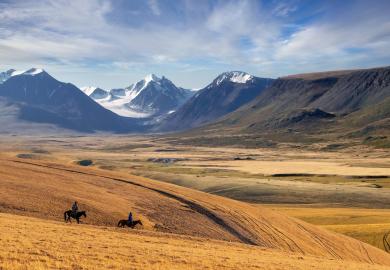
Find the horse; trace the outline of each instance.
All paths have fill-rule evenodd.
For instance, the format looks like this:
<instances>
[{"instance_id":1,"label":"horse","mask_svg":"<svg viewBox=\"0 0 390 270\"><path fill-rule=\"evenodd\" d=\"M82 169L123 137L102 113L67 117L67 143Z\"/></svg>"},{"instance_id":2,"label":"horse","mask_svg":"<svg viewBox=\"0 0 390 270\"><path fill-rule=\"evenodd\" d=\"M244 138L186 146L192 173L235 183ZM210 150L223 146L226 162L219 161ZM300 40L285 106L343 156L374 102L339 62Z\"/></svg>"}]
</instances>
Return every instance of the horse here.
<instances>
[{"instance_id":1,"label":"horse","mask_svg":"<svg viewBox=\"0 0 390 270\"><path fill-rule=\"evenodd\" d=\"M119 221L117 226L119 227L123 227L122 228L126 226L131 227L129 228L133 228L138 224L142 225L141 226L143 225L141 221L142 220L136 220L132 221L132 224L130 224L129 225L128 220L121 220Z\"/></svg>"},{"instance_id":2,"label":"horse","mask_svg":"<svg viewBox=\"0 0 390 270\"><path fill-rule=\"evenodd\" d=\"M87 211L81 211L76 213L76 216L73 216L72 211L73 210L68 210L64 212L64 218L65 222L71 222L71 218L72 218L76 219L78 224L80 223L80 217L84 216L85 218L87 217L86 212Z\"/></svg>"}]
</instances>

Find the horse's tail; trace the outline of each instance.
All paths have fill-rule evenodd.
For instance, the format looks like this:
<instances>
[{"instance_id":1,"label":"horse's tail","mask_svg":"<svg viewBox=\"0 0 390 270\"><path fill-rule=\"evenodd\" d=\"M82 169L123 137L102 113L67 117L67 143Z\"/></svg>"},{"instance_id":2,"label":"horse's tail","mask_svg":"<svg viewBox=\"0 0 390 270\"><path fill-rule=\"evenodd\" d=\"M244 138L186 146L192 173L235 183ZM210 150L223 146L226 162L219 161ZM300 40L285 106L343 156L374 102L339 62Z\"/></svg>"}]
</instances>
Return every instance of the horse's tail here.
<instances>
[{"instance_id":1,"label":"horse's tail","mask_svg":"<svg viewBox=\"0 0 390 270\"><path fill-rule=\"evenodd\" d=\"M67 219L67 211L65 211L64 214L64 220L66 223Z\"/></svg>"}]
</instances>

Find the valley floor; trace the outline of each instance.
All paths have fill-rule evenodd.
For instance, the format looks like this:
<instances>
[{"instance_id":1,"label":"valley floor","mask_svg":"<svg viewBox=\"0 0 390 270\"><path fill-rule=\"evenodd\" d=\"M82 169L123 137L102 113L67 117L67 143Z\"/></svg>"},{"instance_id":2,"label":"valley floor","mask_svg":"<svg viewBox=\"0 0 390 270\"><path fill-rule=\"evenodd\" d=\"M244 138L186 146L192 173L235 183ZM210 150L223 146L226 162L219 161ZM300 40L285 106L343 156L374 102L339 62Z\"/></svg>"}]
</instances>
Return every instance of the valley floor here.
<instances>
[{"instance_id":1,"label":"valley floor","mask_svg":"<svg viewBox=\"0 0 390 270\"><path fill-rule=\"evenodd\" d=\"M0 136L0 241L8 244L0 252L0 269L44 269L48 268L73 269L189 269L386 269L369 263L389 264L388 255L370 245L383 249L382 237L390 230L390 151L359 146L335 151L322 151L325 145L300 146L286 145L275 148L255 149L220 147L200 147L189 145L177 145L159 137L100 136L21 137L17 136ZM59 223L63 218L63 211L76 199L89 214L82 226ZM141 218L144 223L142 230L119 230L114 227L119 219L126 218L129 209L133 210L136 218ZM329 231L340 233L365 242L369 245Z\"/></svg>"},{"instance_id":2,"label":"valley floor","mask_svg":"<svg viewBox=\"0 0 390 270\"><path fill-rule=\"evenodd\" d=\"M0 240L2 244L0 251L0 269L112 269L256 269L285 269L304 270L309 269L360 270L389 269L389 267L349 261L322 258L288 253L241 244L168 234L125 229L118 229L85 225L67 224L8 214L0 214Z\"/></svg>"}]
</instances>

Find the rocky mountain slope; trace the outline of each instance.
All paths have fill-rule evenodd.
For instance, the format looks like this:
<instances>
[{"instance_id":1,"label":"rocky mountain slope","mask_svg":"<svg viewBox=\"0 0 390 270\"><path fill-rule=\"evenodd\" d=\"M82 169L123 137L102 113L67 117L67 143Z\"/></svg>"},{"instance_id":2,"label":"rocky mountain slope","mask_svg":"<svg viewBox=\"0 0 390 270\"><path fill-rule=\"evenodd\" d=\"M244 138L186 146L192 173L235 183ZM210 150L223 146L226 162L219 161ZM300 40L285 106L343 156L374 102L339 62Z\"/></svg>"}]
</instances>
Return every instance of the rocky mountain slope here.
<instances>
[{"instance_id":1,"label":"rocky mountain slope","mask_svg":"<svg viewBox=\"0 0 390 270\"><path fill-rule=\"evenodd\" d=\"M241 106L251 101L255 98L266 88L272 84L273 80L266 78L259 78L248 74L244 72L234 71L224 73L215 78L212 83L203 89L198 91L195 95L180 108L169 116L161 123L160 128L165 131L176 130L182 130L202 125L213 121L220 117L237 109Z\"/></svg>"},{"instance_id":2,"label":"rocky mountain slope","mask_svg":"<svg viewBox=\"0 0 390 270\"><path fill-rule=\"evenodd\" d=\"M311 74L291 76L277 79L272 85L261 93L256 99L227 116L219 122L204 128L202 132L207 133L213 130L228 130L237 134L270 134L284 133L291 137L301 137L310 134L322 136L326 136L331 133L346 136L351 136L355 134L366 135L374 134L376 129L389 132L390 100L390 67L331 73Z\"/></svg>"},{"instance_id":3,"label":"rocky mountain slope","mask_svg":"<svg viewBox=\"0 0 390 270\"><path fill-rule=\"evenodd\" d=\"M133 84L126 88L119 88L108 91L93 87L86 87L82 89L87 95L106 108L120 115L143 118L144 117L159 116L163 114L175 111L192 96L194 92L192 91L175 86L171 81L164 77L160 78L153 74L150 74L143 79L134 84Z\"/></svg>"},{"instance_id":4,"label":"rocky mountain slope","mask_svg":"<svg viewBox=\"0 0 390 270\"><path fill-rule=\"evenodd\" d=\"M118 132L126 132L138 130L139 128L136 120L121 117L110 111L104 108L82 93L78 88L69 83L64 83L55 79L42 69L31 69L30 70L11 76L0 85L0 96L2 105L2 111L6 110L7 113L1 115L0 122L16 122L20 121L30 123L50 124L62 128L85 132L103 131Z\"/></svg>"}]
</instances>

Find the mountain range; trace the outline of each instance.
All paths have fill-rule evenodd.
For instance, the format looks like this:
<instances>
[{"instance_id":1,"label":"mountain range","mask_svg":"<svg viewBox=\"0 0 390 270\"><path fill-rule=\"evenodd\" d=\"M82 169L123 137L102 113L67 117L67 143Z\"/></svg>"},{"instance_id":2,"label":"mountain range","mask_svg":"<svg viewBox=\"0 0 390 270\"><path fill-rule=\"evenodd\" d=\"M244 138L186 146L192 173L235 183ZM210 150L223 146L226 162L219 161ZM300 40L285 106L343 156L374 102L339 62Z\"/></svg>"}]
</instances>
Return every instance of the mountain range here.
<instances>
[{"instance_id":1,"label":"mountain range","mask_svg":"<svg viewBox=\"0 0 390 270\"><path fill-rule=\"evenodd\" d=\"M1 114L0 121L4 126L11 127L15 122L49 124L60 128L73 130L83 132L106 131L113 132L128 132L137 130L137 124L138 120L129 118L121 117L96 103L75 86L69 83L64 83L55 79L42 69L33 69L22 72L9 71L2 74L9 74L8 78L4 79L0 86L0 106Z\"/></svg>"},{"instance_id":2,"label":"mountain range","mask_svg":"<svg viewBox=\"0 0 390 270\"><path fill-rule=\"evenodd\" d=\"M243 134L250 135L256 143L262 140L291 141L310 142L332 139L337 140L351 138L361 138L365 140L376 140L388 145L390 136L390 67L368 69L305 74L283 77L276 80L252 101L213 123L194 131L193 135L202 136L213 134L217 129L222 134L229 136Z\"/></svg>"},{"instance_id":3,"label":"mountain range","mask_svg":"<svg viewBox=\"0 0 390 270\"><path fill-rule=\"evenodd\" d=\"M168 78L149 75L128 87L112 89L108 91L97 87L88 87L80 89L69 83L60 82L41 69L32 69L25 71L9 70L0 74L0 123L3 130L12 131L13 124L22 123L31 125L44 124L64 129L85 132L161 132L184 131L193 136L210 136L217 133L227 136L248 135L273 140L292 141L296 140L313 141L333 134L333 137L374 139L381 134L387 140L390 128L390 67L292 75L275 79L256 77L245 72L235 71L222 73L203 89L196 91L187 90L176 86Z\"/></svg>"},{"instance_id":4,"label":"mountain range","mask_svg":"<svg viewBox=\"0 0 390 270\"><path fill-rule=\"evenodd\" d=\"M272 84L273 79L265 78L259 78L243 72L235 71L220 74L212 83L211 83L203 89L199 90L194 96L179 109L162 121L158 128L165 131L176 130L182 130L199 126L211 122L216 119L235 110L241 106L249 102L259 95L263 90Z\"/></svg>"},{"instance_id":5,"label":"mountain range","mask_svg":"<svg viewBox=\"0 0 390 270\"><path fill-rule=\"evenodd\" d=\"M171 113L183 104L193 95L193 91L181 88L176 86L168 79L164 77L160 78L153 74L149 74L143 79L125 88L118 88L108 91L95 87L84 87L82 89L87 95L106 108L122 116L142 117L158 116L167 113Z\"/></svg>"}]
</instances>

